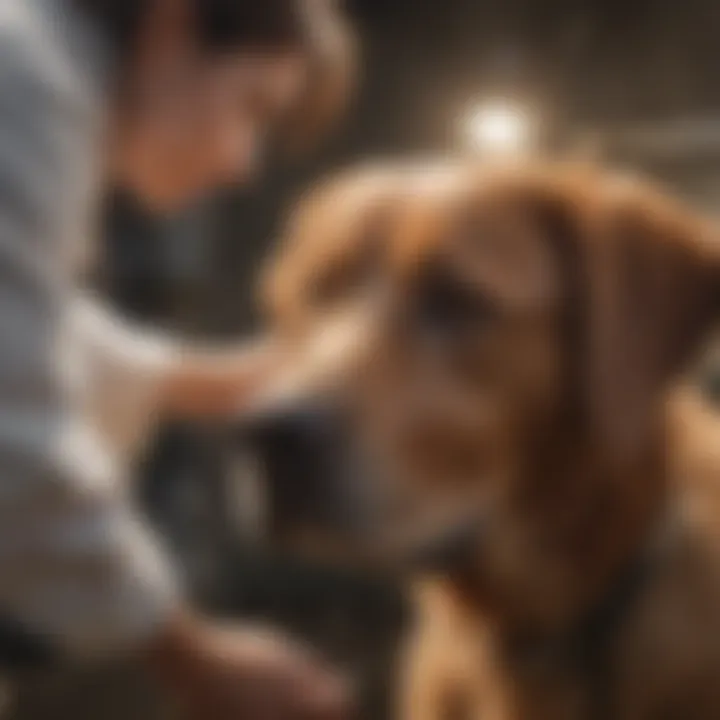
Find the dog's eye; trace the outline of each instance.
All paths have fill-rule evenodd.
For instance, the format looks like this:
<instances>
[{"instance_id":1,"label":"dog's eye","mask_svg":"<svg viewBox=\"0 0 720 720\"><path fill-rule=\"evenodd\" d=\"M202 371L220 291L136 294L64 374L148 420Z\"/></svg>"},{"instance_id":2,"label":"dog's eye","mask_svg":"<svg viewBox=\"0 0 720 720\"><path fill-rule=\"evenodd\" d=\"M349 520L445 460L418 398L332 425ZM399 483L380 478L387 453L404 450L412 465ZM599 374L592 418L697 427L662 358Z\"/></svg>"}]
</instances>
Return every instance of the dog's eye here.
<instances>
[{"instance_id":1,"label":"dog's eye","mask_svg":"<svg viewBox=\"0 0 720 720\"><path fill-rule=\"evenodd\" d=\"M494 306L491 300L476 288L466 286L455 278L438 272L424 278L420 288L414 310L415 322L423 332L450 338L465 339L485 327L495 314Z\"/></svg>"}]
</instances>

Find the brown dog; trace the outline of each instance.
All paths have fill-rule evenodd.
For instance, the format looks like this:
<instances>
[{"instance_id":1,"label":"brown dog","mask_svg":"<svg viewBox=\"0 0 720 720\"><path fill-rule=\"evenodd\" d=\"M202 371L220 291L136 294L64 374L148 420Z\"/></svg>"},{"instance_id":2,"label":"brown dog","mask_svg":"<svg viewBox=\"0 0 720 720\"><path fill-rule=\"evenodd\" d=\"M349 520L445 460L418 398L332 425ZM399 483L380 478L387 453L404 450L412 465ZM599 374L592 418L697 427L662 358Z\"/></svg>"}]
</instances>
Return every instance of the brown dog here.
<instances>
[{"instance_id":1,"label":"brown dog","mask_svg":"<svg viewBox=\"0 0 720 720\"><path fill-rule=\"evenodd\" d=\"M335 363L352 355L354 372L338 375L365 451L383 471L382 507L372 540L388 557L404 556L407 549L462 528L462 552L418 584L419 619L405 656L401 710L402 720L471 720L720 719L720 539L718 535L720 464L712 447L719 442L720 424L687 396L671 403L671 392L710 332L720 300L720 246L715 247L708 227L662 194L639 183L601 173L556 166L503 169L431 165L358 173L320 190L308 200L267 282L274 323L298 343L312 344L331 319L353 316L354 352L334 354Z\"/></svg>"}]
</instances>

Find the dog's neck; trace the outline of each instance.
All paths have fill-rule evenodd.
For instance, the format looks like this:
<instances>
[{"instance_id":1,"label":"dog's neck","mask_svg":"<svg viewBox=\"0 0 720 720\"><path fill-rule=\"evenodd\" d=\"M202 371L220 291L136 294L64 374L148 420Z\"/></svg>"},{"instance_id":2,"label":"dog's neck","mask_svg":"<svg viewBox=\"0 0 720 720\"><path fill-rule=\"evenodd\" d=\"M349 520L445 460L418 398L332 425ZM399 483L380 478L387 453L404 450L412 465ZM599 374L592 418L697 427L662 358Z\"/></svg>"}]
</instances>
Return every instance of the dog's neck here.
<instances>
[{"instance_id":1,"label":"dog's neck","mask_svg":"<svg viewBox=\"0 0 720 720\"><path fill-rule=\"evenodd\" d=\"M646 542L619 568L601 595L580 614L564 627L548 631L508 632L505 638L510 655L515 662L522 664L552 663L573 665L581 667L591 663L603 644L612 640L644 591L671 546L676 535L677 524L668 518L658 525L648 537Z\"/></svg>"},{"instance_id":2,"label":"dog's neck","mask_svg":"<svg viewBox=\"0 0 720 720\"><path fill-rule=\"evenodd\" d=\"M512 636L503 638L501 649L504 667L516 678L563 678L581 688L588 717L604 720L616 716L617 692L613 670L613 657L626 629L631 624L633 614L650 588L672 539L671 527L663 525L620 571L608 586L606 591L588 611L564 631L542 635Z\"/></svg>"},{"instance_id":3,"label":"dog's neck","mask_svg":"<svg viewBox=\"0 0 720 720\"><path fill-rule=\"evenodd\" d=\"M493 643L499 687L507 689L542 686L556 689L562 694L569 687L580 696L588 718L604 720L615 716L614 709L617 693L613 671L613 657L628 628L632 626L632 618L662 572L665 560L675 547L681 524L668 516L653 528L635 554L629 557L606 584L603 592L579 614L561 625L505 625L493 622L493 616L483 616L483 622ZM460 593L461 602L466 603L472 596L472 578L458 579L452 583L455 591Z\"/></svg>"},{"instance_id":4,"label":"dog's neck","mask_svg":"<svg viewBox=\"0 0 720 720\"><path fill-rule=\"evenodd\" d=\"M533 466L541 468L543 476L528 484L531 489L522 501L528 525L536 522L538 542L549 548L547 572L540 566L527 569L540 578L541 587L531 583L513 597L501 587L484 587L481 572L473 563L473 557L465 552L466 564L449 568L447 575L462 602L471 604L510 636L543 637L572 635L590 620L632 573L630 569L638 566L670 524L671 506L669 472L665 459L664 436L659 436L658 441L633 463L622 467L595 461L578 446L569 456L543 457ZM541 576L554 577L552 567L559 563L563 569L556 583Z\"/></svg>"}]
</instances>

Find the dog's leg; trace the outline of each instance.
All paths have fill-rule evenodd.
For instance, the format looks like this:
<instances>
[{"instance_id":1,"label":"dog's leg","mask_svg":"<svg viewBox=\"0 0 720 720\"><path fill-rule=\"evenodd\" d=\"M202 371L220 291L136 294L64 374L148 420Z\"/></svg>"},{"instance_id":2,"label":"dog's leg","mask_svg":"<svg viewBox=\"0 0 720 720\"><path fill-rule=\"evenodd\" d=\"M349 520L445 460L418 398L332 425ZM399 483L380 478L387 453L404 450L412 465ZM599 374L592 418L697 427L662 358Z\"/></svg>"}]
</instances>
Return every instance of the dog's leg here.
<instances>
[{"instance_id":1,"label":"dog's leg","mask_svg":"<svg viewBox=\"0 0 720 720\"><path fill-rule=\"evenodd\" d=\"M443 648L438 646L430 632L424 627L418 627L407 643L401 658L398 720L471 720L464 711L460 689L454 680Z\"/></svg>"},{"instance_id":2,"label":"dog's leg","mask_svg":"<svg viewBox=\"0 0 720 720\"><path fill-rule=\"evenodd\" d=\"M399 720L502 720L503 716L495 707L495 694L487 682L486 665L483 661L485 646L481 631L462 613L442 586L426 583L417 591L418 617L416 625L406 643L400 658Z\"/></svg>"}]
</instances>

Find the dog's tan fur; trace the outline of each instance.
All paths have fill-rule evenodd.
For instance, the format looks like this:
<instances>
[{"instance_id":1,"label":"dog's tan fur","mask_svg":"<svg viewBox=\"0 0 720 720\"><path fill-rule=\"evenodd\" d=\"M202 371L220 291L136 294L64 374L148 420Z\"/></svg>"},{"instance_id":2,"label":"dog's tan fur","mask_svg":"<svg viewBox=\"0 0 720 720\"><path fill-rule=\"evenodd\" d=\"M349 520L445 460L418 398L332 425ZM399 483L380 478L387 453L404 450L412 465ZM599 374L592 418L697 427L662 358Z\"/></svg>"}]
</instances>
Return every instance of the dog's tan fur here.
<instances>
[{"instance_id":1,"label":"dog's tan fur","mask_svg":"<svg viewBox=\"0 0 720 720\"><path fill-rule=\"evenodd\" d=\"M305 328L321 323L330 309L375 294L371 336L351 390L368 445L390 464L393 489L403 513L392 526L401 536L444 521L459 509L474 508L486 518L471 572L417 581L418 623L407 645L402 673L401 716L402 720L583 720L596 717L594 692L584 671L556 662L527 663L515 657L518 640L531 645L570 634L581 618L610 592L625 567L658 540L652 570L612 631L606 652L615 719L720 719L720 452L720 423L690 392L671 393L712 328L720 292L720 254L708 225L655 189L601 172L554 166L490 170L461 166L438 169L431 166L364 172L325 187L305 203L287 249L267 276L275 327ZM433 302L458 326L428 337L422 325Z\"/></svg>"}]
</instances>

